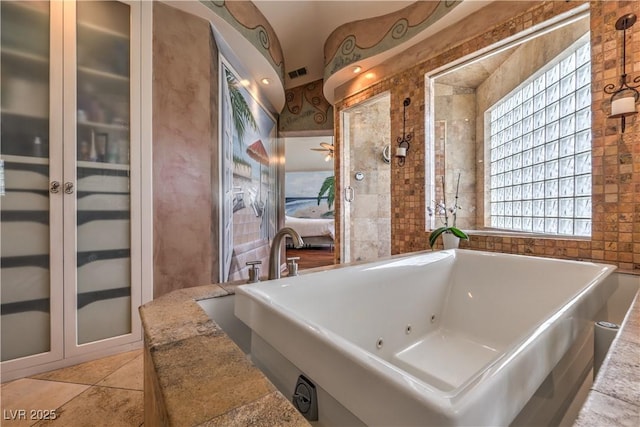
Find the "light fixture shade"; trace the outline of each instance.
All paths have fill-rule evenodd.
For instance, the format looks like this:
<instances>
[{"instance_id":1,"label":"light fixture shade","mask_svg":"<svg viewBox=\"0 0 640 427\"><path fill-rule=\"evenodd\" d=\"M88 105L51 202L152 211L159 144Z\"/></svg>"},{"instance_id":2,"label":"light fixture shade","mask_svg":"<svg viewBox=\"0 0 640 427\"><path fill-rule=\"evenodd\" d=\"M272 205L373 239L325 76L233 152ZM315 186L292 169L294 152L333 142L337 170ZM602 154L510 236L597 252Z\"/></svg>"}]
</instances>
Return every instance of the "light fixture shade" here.
<instances>
[{"instance_id":1,"label":"light fixture shade","mask_svg":"<svg viewBox=\"0 0 640 427\"><path fill-rule=\"evenodd\" d=\"M611 105L611 118L617 118L632 115L637 113L636 104L636 99L632 94L631 96L621 97L616 98L612 100Z\"/></svg>"},{"instance_id":2,"label":"light fixture shade","mask_svg":"<svg viewBox=\"0 0 640 427\"><path fill-rule=\"evenodd\" d=\"M605 85L603 91L607 94L611 95L611 114L608 118L619 118L621 121L621 132L624 133L626 125L626 117L637 114L636 103L640 98L640 92L638 91L640 76L633 79L628 76L626 70L626 31L634 25L637 19L636 14L628 14L621 17L616 21L615 26L616 30L623 31L622 40L622 61L621 73L618 86L612 83Z\"/></svg>"}]
</instances>

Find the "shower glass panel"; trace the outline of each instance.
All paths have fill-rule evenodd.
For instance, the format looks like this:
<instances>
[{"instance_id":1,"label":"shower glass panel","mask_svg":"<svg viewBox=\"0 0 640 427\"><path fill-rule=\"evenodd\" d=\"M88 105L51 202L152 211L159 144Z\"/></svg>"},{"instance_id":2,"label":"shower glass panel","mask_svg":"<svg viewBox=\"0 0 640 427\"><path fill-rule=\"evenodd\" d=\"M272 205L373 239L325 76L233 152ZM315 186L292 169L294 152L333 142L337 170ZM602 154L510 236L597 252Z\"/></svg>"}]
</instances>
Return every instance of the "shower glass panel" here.
<instances>
[{"instance_id":1,"label":"shower glass panel","mask_svg":"<svg viewBox=\"0 0 640 427\"><path fill-rule=\"evenodd\" d=\"M342 166L343 198L344 213L342 235L342 262L361 261L369 261L391 255L390 165L385 159L391 139L390 124L390 95L386 93L350 108L342 113L343 145L341 162Z\"/></svg>"}]
</instances>

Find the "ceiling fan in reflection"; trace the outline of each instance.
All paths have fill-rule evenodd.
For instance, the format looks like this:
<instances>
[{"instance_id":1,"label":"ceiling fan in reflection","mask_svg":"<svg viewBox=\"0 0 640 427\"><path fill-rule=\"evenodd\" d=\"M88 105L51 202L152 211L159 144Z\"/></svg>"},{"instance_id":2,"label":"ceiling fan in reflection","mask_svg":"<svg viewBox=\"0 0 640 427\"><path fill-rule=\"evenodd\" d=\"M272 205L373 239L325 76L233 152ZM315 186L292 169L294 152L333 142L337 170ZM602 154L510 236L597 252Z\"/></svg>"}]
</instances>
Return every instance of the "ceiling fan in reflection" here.
<instances>
[{"instance_id":1,"label":"ceiling fan in reflection","mask_svg":"<svg viewBox=\"0 0 640 427\"><path fill-rule=\"evenodd\" d=\"M326 153L325 161L330 161L334 156L334 148L333 144L330 144L325 142L321 142L320 145L321 148L311 148L311 150Z\"/></svg>"}]
</instances>

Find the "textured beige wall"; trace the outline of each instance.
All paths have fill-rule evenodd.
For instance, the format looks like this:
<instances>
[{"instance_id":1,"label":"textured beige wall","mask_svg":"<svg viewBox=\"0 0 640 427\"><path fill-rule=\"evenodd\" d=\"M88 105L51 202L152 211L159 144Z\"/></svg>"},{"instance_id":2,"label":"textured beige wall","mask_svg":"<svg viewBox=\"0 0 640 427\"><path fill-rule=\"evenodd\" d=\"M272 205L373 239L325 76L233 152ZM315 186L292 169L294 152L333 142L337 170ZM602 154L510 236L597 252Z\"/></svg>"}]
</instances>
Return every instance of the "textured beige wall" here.
<instances>
[{"instance_id":1,"label":"textured beige wall","mask_svg":"<svg viewBox=\"0 0 640 427\"><path fill-rule=\"evenodd\" d=\"M154 298L176 289L211 283L213 271L212 259L217 259L217 238L212 237L215 224L212 220L213 211L212 176L213 159L212 142L217 134L214 119L212 95L216 93L217 79L215 75L216 54L210 41L210 28L208 22L158 2L153 5L153 148L154 236Z\"/></svg>"}]
</instances>

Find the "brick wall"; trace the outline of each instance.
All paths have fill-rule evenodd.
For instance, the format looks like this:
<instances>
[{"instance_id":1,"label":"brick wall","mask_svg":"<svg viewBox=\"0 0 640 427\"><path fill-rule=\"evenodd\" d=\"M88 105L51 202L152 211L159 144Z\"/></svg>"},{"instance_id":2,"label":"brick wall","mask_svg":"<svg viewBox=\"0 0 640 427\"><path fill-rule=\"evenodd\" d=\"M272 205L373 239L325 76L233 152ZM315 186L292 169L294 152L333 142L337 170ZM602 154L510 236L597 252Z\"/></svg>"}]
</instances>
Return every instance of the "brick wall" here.
<instances>
[{"instance_id":1,"label":"brick wall","mask_svg":"<svg viewBox=\"0 0 640 427\"><path fill-rule=\"evenodd\" d=\"M622 33L614 29L615 20L627 13L640 14L640 1L591 1L590 6L592 57L592 70L593 222L591 239L507 237L479 233L472 236L468 242L462 242L460 247L491 251L599 261L618 265L621 270L640 274L640 120L635 116L628 121L625 134L620 134L620 120L609 119L609 96L603 93L603 87L608 83L618 84L622 48ZM585 2L544 1L535 3L528 9L498 24L484 29L456 44L451 44L409 68L385 77L373 85L354 93L347 93L343 100L336 104L335 113L336 147L340 153L340 114L342 110L386 91L391 95L392 142L402 129L402 103L405 97L411 97L411 104L407 109L407 130L415 133L404 168L392 162L391 185L391 212L392 254L404 253L428 248L428 234L426 228L425 195L425 74L442 66L506 39L549 19L570 11ZM640 74L640 23L627 31L627 70L632 78ZM336 158L336 171L339 192L340 159ZM336 215L336 229L340 240L340 216ZM336 206L337 212L342 211L341 200L337 197Z\"/></svg>"}]
</instances>

